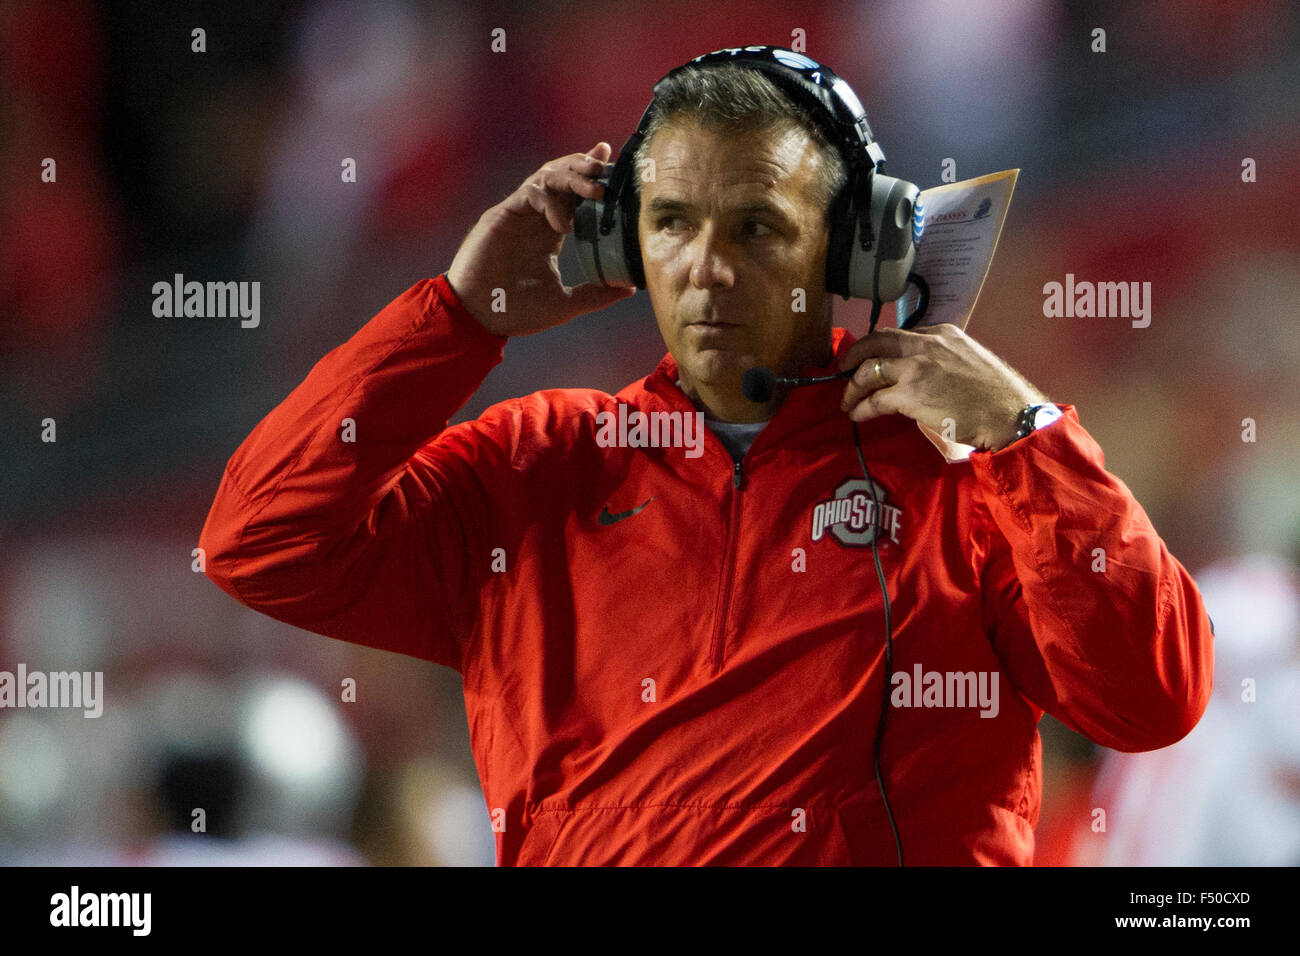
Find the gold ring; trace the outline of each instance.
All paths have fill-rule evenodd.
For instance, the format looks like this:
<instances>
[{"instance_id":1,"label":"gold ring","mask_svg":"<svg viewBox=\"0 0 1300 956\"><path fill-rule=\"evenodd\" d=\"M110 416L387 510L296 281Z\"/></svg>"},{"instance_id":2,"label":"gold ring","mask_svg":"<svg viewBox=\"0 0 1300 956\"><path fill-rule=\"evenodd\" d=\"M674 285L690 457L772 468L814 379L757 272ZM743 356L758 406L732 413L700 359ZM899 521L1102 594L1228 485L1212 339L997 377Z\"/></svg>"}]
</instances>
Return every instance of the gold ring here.
<instances>
[{"instance_id":1,"label":"gold ring","mask_svg":"<svg viewBox=\"0 0 1300 956\"><path fill-rule=\"evenodd\" d=\"M875 361L874 370L878 379L883 386L888 384L882 372L882 359L878 357Z\"/></svg>"}]
</instances>

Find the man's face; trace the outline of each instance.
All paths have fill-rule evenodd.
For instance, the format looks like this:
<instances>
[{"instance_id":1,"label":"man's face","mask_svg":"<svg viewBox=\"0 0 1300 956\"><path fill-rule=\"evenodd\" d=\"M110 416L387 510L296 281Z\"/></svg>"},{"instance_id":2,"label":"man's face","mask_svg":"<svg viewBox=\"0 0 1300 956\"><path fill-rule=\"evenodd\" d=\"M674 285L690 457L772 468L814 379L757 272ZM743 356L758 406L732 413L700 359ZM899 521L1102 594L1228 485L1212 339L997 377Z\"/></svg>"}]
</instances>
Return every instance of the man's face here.
<instances>
[{"instance_id":1,"label":"man's face","mask_svg":"<svg viewBox=\"0 0 1300 956\"><path fill-rule=\"evenodd\" d=\"M651 142L648 155L654 161L655 181L642 184L639 232L647 288L665 344L677 363L688 392L739 394L742 373L758 364L786 374L829 357L831 320L824 275L829 230L818 187L822 157L808 134L797 127L737 135L711 131L690 119L674 118L661 127ZM803 311L797 311L796 289L803 290Z\"/></svg>"}]
</instances>

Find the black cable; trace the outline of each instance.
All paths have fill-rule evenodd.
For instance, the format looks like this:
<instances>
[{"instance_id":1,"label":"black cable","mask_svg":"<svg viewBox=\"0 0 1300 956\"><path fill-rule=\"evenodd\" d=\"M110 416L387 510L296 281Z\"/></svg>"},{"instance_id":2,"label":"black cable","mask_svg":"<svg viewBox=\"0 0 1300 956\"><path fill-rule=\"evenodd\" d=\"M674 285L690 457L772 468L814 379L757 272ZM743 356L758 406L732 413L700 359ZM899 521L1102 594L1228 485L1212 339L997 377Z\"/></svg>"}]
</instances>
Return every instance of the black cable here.
<instances>
[{"instance_id":1,"label":"black cable","mask_svg":"<svg viewBox=\"0 0 1300 956\"><path fill-rule=\"evenodd\" d=\"M882 693L882 707L876 735L874 750L874 765L875 775L897 848L899 868L904 866L903 850L899 833L889 802L880 766L881 749L888 711L892 678L892 635L891 610L886 581L879 555L878 538L883 522L880 503L875 485L870 476L861 448L857 424L853 422L852 427L856 452L875 505L873 520L875 526L872 539L872 551L884 605L886 640L885 662L886 672Z\"/></svg>"},{"instance_id":2,"label":"black cable","mask_svg":"<svg viewBox=\"0 0 1300 956\"><path fill-rule=\"evenodd\" d=\"M918 291L918 301L917 308L904 320L896 325L899 329L910 330L923 318L928 308L930 293L928 284L924 278L915 272L910 272L907 278L907 284L916 284ZM881 301L873 300L868 334L874 331L883 305Z\"/></svg>"},{"instance_id":3,"label":"black cable","mask_svg":"<svg viewBox=\"0 0 1300 956\"><path fill-rule=\"evenodd\" d=\"M909 330L915 326L925 314L928 308L930 293L928 283L918 273L910 272L907 281L916 285L918 289L918 301L917 308L899 325L900 329Z\"/></svg>"}]
</instances>

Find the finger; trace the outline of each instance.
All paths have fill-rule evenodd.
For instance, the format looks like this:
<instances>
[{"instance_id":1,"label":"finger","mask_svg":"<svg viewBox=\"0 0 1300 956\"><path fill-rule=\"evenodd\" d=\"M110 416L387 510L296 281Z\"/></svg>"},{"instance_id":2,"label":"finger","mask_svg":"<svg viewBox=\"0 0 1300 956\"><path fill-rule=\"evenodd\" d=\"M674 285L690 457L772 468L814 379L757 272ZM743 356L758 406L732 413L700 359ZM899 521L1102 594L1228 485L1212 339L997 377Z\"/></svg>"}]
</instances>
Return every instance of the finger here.
<instances>
[{"instance_id":1,"label":"finger","mask_svg":"<svg viewBox=\"0 0 1300 956\"><path fill-rule=\"evenodd\" d=\"M612 164L608 162L611 152L609 144L602 141L592 149L583 154L575 154L578 160L571 168L588 175L600 176Z\"/></svg>"},{"instance_id":2,"label":"finger","mask_svg":"<svg viewBox=\"0 0 1300 956\"><path fill-rule=\"evenodd\" d=\"M530 209L542 215L554 231L567 234L572 228L575 202L574 193L562 188L547 188L546 171L544 167L524 182L504 203L506 208L515 213L526 212ZM561 175L560 179L551 177L550 182L563 182L566 176L573 187L581 190L583 194L596 198L603 193L603 186L578 174L569 172Z\"/></svg>"},{"instance_id":3,"label":"finger","mask_svg":"<svg viewBox=\"0 0 1300 956\"><path fill-rule=\"evenodd\" d=\"M855 405L865 396L875 391L892 386L900 380L903 359L888 359L877 357L869 358L861 364L846 385L840 407L846 411ZM879 373L875 370L879 361Z\"/></svg>"},{"instance_id":4,"label":"finger","mask_svg":"<svg viewBox=\"0 0 1300 956\"><path fill-rule=\"evenodd\" d=\"M612 147L606 142L601 140L588 153L575 153L552 161L527 178L521 186L504 200L502 205L512 213L523 213L531 210L543 215L553 230L567 233L571 227L575 195L593 199L603 199L604 186L595 180L606 172Z\"/></svg>"},{"instance_id":5,"label":"finger","mask_svg":"<svg viewBox=\"0 0 1300 956\"><path fill-rule=\"evenodd\" d=\"M543 207L537 204L538 197L545 198L546 191L530 181L526 180L500 203L500 207L513 214L530 214L534 212L544 212Z\"/></svg>"},{"instance_id":6,"label":"finger","mask_svg":"<svg viewBox=\"0 0 1300 956\"><path fill-rule=\"evenodd\" d=\"M604 186L596 180L605 172L607 165L603 158L608 152L608 143L597 143L596 155L577 153L563 157L546 164L524 180L521 189L526 189L530 183L536 183L548 192L565 200L567 211L572 211L573 195L594 199L602 199L604 194ZM512 197L517 200L509 206L515 212L524 211L522 197ZM565 205L561 204L561 210L566 211Z\"/></svg>"},{"instance_id":7,"label":"finger","mask_svg":"<svg viewBox=\"0 0 1300 956\"><path fill-rule=\"evenodd\" d=\"M537 174L536 181L549 191L559 196L568 197L573 194L597 200L603 196L604 186L585 173L566 166L560 167L543 167Z\"/></svg>"},{"instance_id":8,"label":"finger","mask_svg":"<svg viewBox=\"0 0 1300 956\"><path fill-rule=\"evenodd\" d=\"M576 177L592 181L603 175L608 165L604 161L589 154L575 153L558 159L544 165L532 176L552 190L564 179Z\"/></svg>"},{"instance_id":9,"label":"finger","mask_svg":"<svg viewBox=\"0 0 1300 956\"><path fill-rule=\"evenodd\" d=\"M544 189L539 183L531 182L522 187L528 203L532 209L541 214L554 231L561 234L568 234L573 218L573 212L571 204L566 211L558 197Z\"/></svg>"},{"instance_id":10,"label":"finger","mask_svg":"<svg viewBox=\"0 0 1300 956\"><path fill-rule=\"evenodd\" d=\"M863 398L852 407L848 413L851 420L861 422L884 415L899 413L907 414L908 399L905 386L894 385L890 387L880 389Z\"/></svg>"},{"instance_id":11,"label":"finger","mask_svg":"<svg viewBox=\"0 0 1300 956\"><path fill-rule=\"evenodd\" d=\"M525 181L521 188L532 208L543 215L553 230L567 234L572 228L576 199L574 193L560 184L564 183L590 198L598 198L603 192L603 187L594 181L570 172L561 173L543 168ZM555 188L548 188L548 182Z\"/></svg>"},{"instance_id":12,"label":"finger","mask_svg":"<svg viewBox=\"0 0 1300 956\"><path fill-rule=\"evenodd\" d=\"M566 290L570 305L569 311L571 316L581 315L598 310L632 295L637 291L635 287L623 286L603 286L592 283L586 283Z\"/></svg>"},{"instance_id":13,"label":"finger","mask_svg":"<svg viewBox=\"0 0 1300 956\"><path fill-rule=\"evenodd\" d=\"M875 357L896 358L913 354L925 346L929 337L919 333L893 328L884 328L868 334L854 343L837 362L837 370L841 371L863 363L866 359Z\"/></svg>"},{"instance_id":14,"label":"finger","mask_svg":"<svg viewBox=\"0 0 1300 956\"><path fill-rule=\"evenodd\" d=\"M597 146L605 149L596 149L583 153L573 153L553 160L545 164L538 170L538 174L560 170L570 171L588 176L598 176L610 165L606 162L608 151L608 144L601 143Z\"/></svg>"},{"instance_id":15,"label":"finger","mask_svg":"<svg viewBox=\"0 0 1300 956\"><path fill-rule=\"evenodd\" d=\"M612 154L612 149L609 143L602 141L596 144L593 148L582 155L584 161L583 166L580 170L586 174L598 177L611 170L614 164L609 161Z\"/></svg>"},{"instance_id":16,"label":"finger","mask_svg":"<svg viewBox=\"0 0 1300 956\"><path fill-rule=\"evenodd\" d=\"M559 210L560 218L567 223L566 232L571 230L577 202L580 197L592 200L602 200L605 194L605 185L578 173L561 173L553 176L548 176L544 182L549 201Z\"/></svg>"}]
</instances>

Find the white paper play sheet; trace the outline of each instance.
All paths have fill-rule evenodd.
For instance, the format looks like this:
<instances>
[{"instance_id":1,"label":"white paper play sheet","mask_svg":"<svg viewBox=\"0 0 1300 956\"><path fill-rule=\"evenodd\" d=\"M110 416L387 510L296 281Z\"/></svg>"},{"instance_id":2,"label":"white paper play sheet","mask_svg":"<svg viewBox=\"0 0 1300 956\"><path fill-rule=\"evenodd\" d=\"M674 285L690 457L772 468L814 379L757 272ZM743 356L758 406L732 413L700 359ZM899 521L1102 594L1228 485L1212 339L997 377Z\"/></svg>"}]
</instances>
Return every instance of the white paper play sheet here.
<instances>
[{"instance_id":1,"label":"white paper play sheet","mask_svg":"<svg viewBox=\"0 0 1300 956\"><path fill-rule=\"evenodd\" d=\"M951 323L966 330L996 250L1020 169L1011 169L956 183L946 184L921 191L920 200L924 217L924 230L913 269L928 282L930 297L927 313L915 327ZM950 462L966 460L975 447L947 440L940 434L919 423L920 429ZM899 315L908 315L915 309L919 293L910 285L907 293L898 303Z\"/></svg>"}]
</instances>

